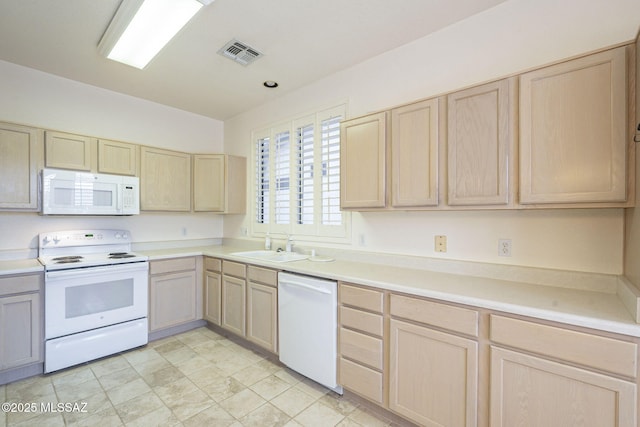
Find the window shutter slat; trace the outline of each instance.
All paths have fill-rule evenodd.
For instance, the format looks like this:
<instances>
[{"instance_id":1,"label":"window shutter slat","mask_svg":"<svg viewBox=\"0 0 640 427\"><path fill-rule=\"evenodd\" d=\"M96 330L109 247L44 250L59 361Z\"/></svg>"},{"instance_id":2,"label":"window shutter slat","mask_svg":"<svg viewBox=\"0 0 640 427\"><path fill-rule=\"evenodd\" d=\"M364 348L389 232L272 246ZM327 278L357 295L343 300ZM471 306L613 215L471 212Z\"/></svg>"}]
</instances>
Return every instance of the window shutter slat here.
<instances>
[{"instance_id":1,"label":"window shutter slat","mask_svg":"<svg viewBox=\"0 0 640 427\"><path fill-rule=\"evenodd\" d=\"M341 117L337 116L322 121L321 127L322 167L322 193L321 197L322 201L322 225L342 225L342 213L340 210L340 187L339 183L340 173L340 164L339 160L340 148L340 125Z\"/></svg>"}]
</instances>

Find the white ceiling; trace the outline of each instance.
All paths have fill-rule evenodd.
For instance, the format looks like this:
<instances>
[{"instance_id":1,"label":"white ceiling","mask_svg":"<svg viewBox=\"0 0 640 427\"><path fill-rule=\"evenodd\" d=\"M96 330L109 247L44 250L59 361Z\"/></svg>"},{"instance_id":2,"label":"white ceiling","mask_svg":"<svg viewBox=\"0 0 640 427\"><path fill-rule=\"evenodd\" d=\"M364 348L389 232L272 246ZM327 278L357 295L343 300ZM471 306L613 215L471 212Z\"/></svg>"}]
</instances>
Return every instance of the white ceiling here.
<instances>
[{"instance_id":1,"label":"white ceiling","mask_svg":"<svg viewBox=\"0 0 640 427\"><path fill-rule=\"evenodd\" d=\"M506 0L218 0L203 9L143 71L100 57L96 47L121 0L1 0L0 5L0 59L60 76L220 120L224 120L283 94L421 37L501 3ZM263 53L263 57L246 67L215 53L232 38L246 43ZM275 89L267 89L261 84L266 80L276 80L280 86Z\"/></svg>"}]
</instances>

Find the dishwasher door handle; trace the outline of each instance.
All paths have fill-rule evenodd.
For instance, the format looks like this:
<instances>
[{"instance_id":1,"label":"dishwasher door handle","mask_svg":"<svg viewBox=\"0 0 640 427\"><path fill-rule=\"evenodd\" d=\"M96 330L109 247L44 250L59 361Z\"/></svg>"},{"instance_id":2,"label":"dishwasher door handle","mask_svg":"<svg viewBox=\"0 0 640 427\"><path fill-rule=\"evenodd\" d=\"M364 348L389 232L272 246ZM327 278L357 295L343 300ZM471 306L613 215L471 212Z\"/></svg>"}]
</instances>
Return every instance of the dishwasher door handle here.
<instances>
[{"instance_id":1,"label":"dishwasher door handle","mask_svg":"<svg viewBox=\"0 0 640 427\"><path fill-rule=\"evenodd\" d=\"M290 280L281 281L278 283L281 285L287 285L295 287L299 287L314 291L320 293L327 294L331 294L331 291L321 288L316 287L302 282Z\"/></svg>"}]
</instances>

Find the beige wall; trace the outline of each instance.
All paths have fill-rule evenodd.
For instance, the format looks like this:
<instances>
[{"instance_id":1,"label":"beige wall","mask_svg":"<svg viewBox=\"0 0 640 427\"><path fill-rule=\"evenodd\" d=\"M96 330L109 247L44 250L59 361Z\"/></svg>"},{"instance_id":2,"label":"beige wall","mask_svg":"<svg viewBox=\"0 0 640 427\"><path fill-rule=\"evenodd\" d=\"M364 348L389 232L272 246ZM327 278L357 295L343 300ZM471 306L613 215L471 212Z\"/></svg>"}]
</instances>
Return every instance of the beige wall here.
<instances>
[{"instance_id":1,"label":"beige wall","mask_svg":"<svg viewBox=\"0 0 640 427\"><path fill-rule=\"evenodd\" d=\"M0 120L99 137L192 152L210 153L223 151L223 136L224 124L220 121L65 79L31 69L0 61ZM90 228L122 228L131 230L134 240L138 242L222 237L223 223L222 216L211 214L184 214L144 213L138 216L126 217L45 217L32 213L0 213L0 259L5 251L17 249L37 248L37 233L49 231Z\"/></svg>"},{"instance_id":2,"label":"beige wall","mask_svg":"<svg viewBox=\"0 0 640 427\"><path fill-rule=\"evenodd\" d=\"M477 16L464 20L436 33L374 58L285 95L279 99L225 121L225 152L250 156L250 132L259 127L348 101L349 116L353 117L495 79L545 64L631 40L635 37L639 22L640 4L637 0L601 1L511 0ZM486 262L619 274L623 272L624 213L622 209L587 210L556 210L493 212L421 212L357 213L353 215L351 241L343 247L369 251L398 253ZM252 230L249 216L225 218L225 237L243 237L245 229ZM448 253L440 254L433 252L433 237L436 233L448 235ZM512 238L513 257L497 257L497 247L499 238ZM286 87L286 76L282 76L281 87ZM249 192L248 202L253 201Z\"/></svg>"}]
</instances>

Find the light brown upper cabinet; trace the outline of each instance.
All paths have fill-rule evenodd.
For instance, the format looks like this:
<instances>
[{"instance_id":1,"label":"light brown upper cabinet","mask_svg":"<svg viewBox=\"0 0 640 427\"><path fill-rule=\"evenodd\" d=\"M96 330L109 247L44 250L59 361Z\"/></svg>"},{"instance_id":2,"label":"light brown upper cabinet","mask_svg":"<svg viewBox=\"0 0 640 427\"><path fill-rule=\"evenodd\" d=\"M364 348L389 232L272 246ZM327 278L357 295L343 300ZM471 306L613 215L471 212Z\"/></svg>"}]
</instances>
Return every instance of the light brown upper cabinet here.
<instances>
[{"instance_id":1,"label":"light brown upper cabinet","mask_svg":"<svg viewBox=\"0 0 640 427\"><path fill-rule=\"evenodd\" d=\"M45 131L45 166L49 168L55 168L85 171L90 171L95 170L93 162L97 158L96 151L96 139L91 137L60 132L52 131Z\"/></svg>"},{"instance_id":2,"label":"light brown upper cabinet","mask_svg":"<svg viewBox=\"0 0 640 427\"><path fill-rule=\"evenodd\" d=\"M0 209L32 211L38 210L38 173L42 163L43 143L43 136L41 130L29 127L5 123L0 123Z\"/></svg>"},{"instance_id":3,"label":"light brown upper cabinet","mask_svg":"<svg viewBox=\"0 0 640 427\"><path fill-rule=\"evenodd\" d=\"M520 204L558 204L624 206L627 198L627 79L626 47L620 47L540 69L521 75L520 80Z\"/></svg>"},{"instance_id":4,"label":"light brown upper cabinet","mask_svg":"<svg viewBox=\"0 0 640 427\"><path fill-rule=\"evenodd\" d=\"M635 121L632 126L634 130L635 137L634 141L640 142L640 31L637 40L636 38L635 51L636 61L635 68L636 66L635 89Z\"/></svg>"},{"instance_id":5,"label":"light brown upper cabinet","mask_svg":"<svg viewBox=\"0 0 640 427\"><path fill-rule=\"evenodd\" d=\"M194 211L204 211L226 213L246 213L246 158L236 156L217 154L213 155L193 155L193 175Z\"/></svg>"},{"instance_id":6,"label":"light brown upper cabinet","mask_svg":"<svg viewBox=\"0 0 640 427\"><path fill-rule=\"evenodd\" d=\"M371 208L381 208L386 206L386 148L387 116L386 112L382 112L341 122L340 170L341 178L340 204L342 209Z\"/></svg>"},{"instance_id":7,"label":"light brown upper cabinet","mask_svg":"<svg viewBox=\"0 0 640 427\"><path fill-rule=\"evenodd\" d=\"M391 198L393 207L407 207L436 206L438 202L438 116L439 100L436 98L404 106L391 110Z\"/></svg>"},{"instance_id":8,"label":"light brown upper cabinet","mask_svg":"<svg viewBox=\"0 0 640 427\"><path fill-rule=\"evenodd\" d=\"M107 140L98 140L98 173L138 176L138 163L140 147L138 145L115 141Z\"/></svg>"},{"instance_id":9,"label":"light brown upper cabinet","mask_svg":"<svg viewBox=\"0 0 640 427\"><path fill-rule=\"evenodd\" d=\"M515 190L515 178L514 173L516 145L515 134L516 109L517 105L516 78L511 78L475 87L448 95L447 102L448 205L459 206L482 205L507 205L513 202Z\"/></svg>"},{"instance_id":10,"label":"light brown upper cabinet","mask_svg":"<svg viewBox=\"0 0 640 427\"><path fill-rule=\"evenodd\" d=\"M190 154L142 146L141 151L140 203L141 210L156 211L184 211L189 212L191 208L191 158Z\"/></svg>"}]
</instances>

